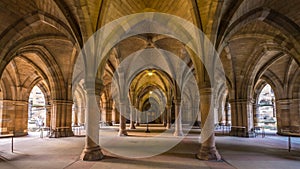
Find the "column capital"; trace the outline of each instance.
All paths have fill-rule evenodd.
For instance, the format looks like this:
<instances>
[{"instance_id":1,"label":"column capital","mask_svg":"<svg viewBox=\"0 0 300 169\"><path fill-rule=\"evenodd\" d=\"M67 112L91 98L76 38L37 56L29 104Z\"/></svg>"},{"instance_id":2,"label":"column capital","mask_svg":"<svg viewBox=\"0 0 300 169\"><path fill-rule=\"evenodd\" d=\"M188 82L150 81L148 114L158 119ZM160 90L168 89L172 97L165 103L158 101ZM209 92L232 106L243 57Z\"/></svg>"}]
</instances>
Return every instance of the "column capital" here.
<instances>
[{"instance_id":1,"label":"column capital","mask_svg":"<svg viewBox=\"0 0 300 169\"><path fill-rule=\"evenodd\" d=\"M289 99L287 98L285 99L280 99L276 100L277 103L282 104L291 104L292 100L293 99Z\"/></svg>"},{"instance_id":2,"label":"column capital","mask_svg":"<svg viewBox=\"0 0 300 169\"><path fill-rule=\"evenodd\" d=\"M46 105L45 108L47 109L51 109L52 108L51 105Z\"/></svg>"},{"instance_id":3,"label":"column capital","mask_svg":"<svg viewBox=\"0 0 300 169\"><path fill-rule=\"evenodd\" d=\"M246 99L230 99L229 102L229 103L233 104L231 103L246 103L249 101Z\"/></svg>"},{"instance_id":4,"label":"column capital","mask_svg":"<svg viewBox=\"0 0 300 169\"><path fill-rule=\"evenodd\" d=\"M211 95L213 91L213 88L200 88L199 90L200 96L203 95Z\"/></svg>"},{"instance_id":5,"label":"column capital","mask_svg":"<svg viewBox=\"0 0 300 169\"><path fill-rule=\"evenodd\" d=\"M18 100L0 100L0 102L4 103L8 103L14 105L28 105L28 101Z\"/></svg>"},{"instance_id":6,"label":"column capital","mask_svg":"<svg viewBox=\"0 0 300 169\"><path fill-rule=\"evenodd\" d=\"M84 83L83 86L84 89L87 94L92 94L99 93L100 95L101 91L106 87L102 84L91 84L92 82L88 83Z\"/></svg>"},{"instance_id":7,"label":"column capital","mask_svg":"<svg viewBox=\"0 0 300 169\"><path fill-rule=\"evenodd\" d=\"M174 99L173 102L175 105L180 105L181 103L181 99Z\"/></svg>"},{"instance_id":8,"label":"column capital","mask_svg":"<svg viewBox=\"0 0 300 169\"><path fill-rule=\"evenodd\" d=\"M170 103L168 104L166 104L165 107L166 109L170 109L172 106L172 104Z\"/></svg>"},{"instance_id":9,"label":"column capital","mask_svg":"<svg viewBox=\"0 0 300 169\"><path fill-rule=\"evenodd\" d=\"M56 104L65 104L63 105L73 104L73 101L71 100L51 100L50 104L51 102L51 105Z\"/></svg>"}]
</instances>

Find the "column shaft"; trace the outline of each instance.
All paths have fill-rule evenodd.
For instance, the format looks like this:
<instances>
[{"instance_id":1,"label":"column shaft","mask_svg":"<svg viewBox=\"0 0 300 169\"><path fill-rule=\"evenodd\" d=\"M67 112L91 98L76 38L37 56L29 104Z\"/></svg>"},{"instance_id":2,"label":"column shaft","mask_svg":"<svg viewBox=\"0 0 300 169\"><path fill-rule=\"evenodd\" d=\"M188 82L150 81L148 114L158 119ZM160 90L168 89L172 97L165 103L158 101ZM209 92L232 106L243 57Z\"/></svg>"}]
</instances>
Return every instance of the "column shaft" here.
<instances>
[{"instance_id":1,"label":"column shaft","mask_svg":"<svg viewBox=\"0 0 300 169\"><path fill-rule=\"evenodd\" d=\"M86 132L85 143L85 147L80 157L80 159L87 161L92 161L101 160L103 157L100 146L99 145L99 127L100 113L98 110L96 101L93 96L95 96L95 93L93 89L86 89L87 93L87 99L86 104L87 102L86 108L86 112L85 117L86 115L85 122Z\"/></svg>"},{"instance_id":2,"label":"column shaft","mask_svg":"<svg viewBox=\"0 0 300 169\"><path fill-rule=\"evenodd\" d=\"M175 108L175 129L174 136L183 136L182 127L181 109L181 100L174 100Z\"/></svg>"},{"instance_id":3,"label":"column shaft","mask_svg":"<svg viewBox=\"0 0 300 169\"><path fill-rule=\"evenodd\" d=\"M171 105L168 105L166 106L167 118L166 117L167 122L166 129L170 129L171 127Z\"/></svg>"},{"instance_id":4,"label":"column shaft","mask_svg":"<svg viewBox=\"0 0 300 169\"><path fill-rule=\"evenodd\" d=\"M56 137L54 138L63 137L67 137L74 136L74 134L72 130L72 101L64 100L52 100L51 107L52 105L51 118L51 123L50 121L51 126L51 130L50 137Z\"/></svg>"},{"instance_id":5,"label":"column shaft","mask_svg":"<svg viewBox=\"0 0 300 169\"><path fill-rule=\"evenodd\" d=\"M13 134L16 136L24 136L28 134L28 102L26 101L3 100L2 100L0 103L1 104L0 111L0 135L3 134Z\"/></svg>"},{"instance_id":6,"label":"column shaft","mask_svg":"<svg viewBox=\"0 0 300 169\"><path fill-rule=\"evenodd\" d=\"M221 160L221 157L218 152L215 146L214 122L214 113L212 108L211 107L211 103L212 95L211 90L212 89L208 88L206 89L202 89L200 92L200 101L201 119L202 123L201 124L202 128L201 133L201 147L196 157L201 160Z\"/></svg>"},{"instance_id":7,"label":"column shaft","mask_svg":"<svg viewBox=\"0 0 300 169\"><path fill-rule=\"evenodd\" d=\"M135 119L136 115L136 112L134 107L131 107L130 111L131 109L130 114L130 129L136 129L135 126L135 121L136 117Z\"/></svg>"},{"instance_id":8,"label":"column shaft","mask_svg":"<svg viewBox=\"0 0 300 169\"><path fill-rule=\"evenodd\" d=\"M126 104L122 103L120 103L120 122L119 131L118 135L121 136L127 136L128 134L126 128L126 118L125 116L127 112L125 111L127 111L126 108Z\"/></svg>"}]
</instances>

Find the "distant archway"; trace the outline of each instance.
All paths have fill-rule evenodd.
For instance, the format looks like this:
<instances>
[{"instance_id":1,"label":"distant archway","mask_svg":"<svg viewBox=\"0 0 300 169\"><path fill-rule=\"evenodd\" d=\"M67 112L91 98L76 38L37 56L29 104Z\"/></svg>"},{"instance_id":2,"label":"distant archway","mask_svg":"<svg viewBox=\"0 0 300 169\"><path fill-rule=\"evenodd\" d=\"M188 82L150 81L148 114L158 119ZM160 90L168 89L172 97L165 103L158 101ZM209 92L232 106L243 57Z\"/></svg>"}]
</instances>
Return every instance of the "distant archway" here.
<instances>
[{"instance_id":1,"label":"distant archway","mask_svg":"<svg viewBox=\"0 0 300 169\"><path fill-rule=\"evenodd\" d=\"M47 118L46 113L46 102L44 94L41 89L37 86L34 86L30 93L29 99L28 101L29 105L28 108L28 131L30 132L34 132L39 131L41 127L43 127L46 123Z\"/></svg>"},{"instance_id":2,"label":"distant archway","mask_svg":"<svg viewBox=\"0 0 300 169\"><path fill-rule=\"evenodd\" d=\"M273 90L269 84L266 84L261 90L257 98L256 105L256 114L254 118L255 126L260 127L264 127L262 128L268 129L272 131L277 131L277 127L276 110L275 99L275 95Z\"/></svg>"}]
</instances>

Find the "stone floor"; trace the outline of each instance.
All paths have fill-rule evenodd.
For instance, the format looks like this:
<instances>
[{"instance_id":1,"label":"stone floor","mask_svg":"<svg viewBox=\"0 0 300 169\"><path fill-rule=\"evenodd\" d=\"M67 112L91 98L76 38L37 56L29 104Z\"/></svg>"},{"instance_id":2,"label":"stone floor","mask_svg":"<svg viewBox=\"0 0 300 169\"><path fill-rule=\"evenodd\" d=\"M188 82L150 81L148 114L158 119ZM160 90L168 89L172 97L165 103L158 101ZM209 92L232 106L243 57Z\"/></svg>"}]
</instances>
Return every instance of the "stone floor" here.
<instances>
[{"instance_id":1,"label":"stone floor","mask_svg":"<svg viewBox=\"0 0 300 169\"><path fill-rule=\"evenodd\" d=\"M199 132L195 130L182 140L179 144L162 154L145 158L129 158L108 152L104 145L104 151L105 157L102 161L92 162L85 162L78 159L84 145L84 137L74 137L54 139L45 137L41 139L39 133L31 133L26 137L14 138L14 152L11 154L11 138L0 138L0 169L7 169L15 168L26 169L64 169L94 169L98 168L105 169L115 168L122 169L129 168L150 169L172 169L195 169L203 168L226 169L237 168L241 169L254 168L265 168L272 169L281 168L288 169L299 168L300 164L300 138L292 138L292 151L288 153L287 146L287 137L268 135L264 138L259 137L253 138L243 138L224 136L219 136L216 138L217 142L217 146L224 160L222 162L206 161L199 161L193 157L199 148L198 140ZM150 134L144 132L144 128L141 127L136 130L129 131L129 137L120 138L115 142L119 142L123 139L129 140L129 143L135 143L142 138L150 138L158 134L154 131L159 129L152 128ZM167 137L171 140L175 141L181 138L176 137L171 137L171 133L161 138ZM121 152L126 152L130 153L130 148L126 149L128 146L124 145ZM161 139L159 144L163 143L165 139ZM108 133L102 132L102 135L108 135Z\"/></svg>"},{"instance_id":2,"label":"stone floor","mask_svg":"<svg viewBox=\"0 0 300 169\"><path fill-rule=\"evenodd\" d=\"M291 152L288 151L288 137L269 135L265 137L248 138L228 137L218 137L216 142L223 159L234 167L244 169L251 169L255 168L264 169L296 169L300 168L300 138L291 137Z\"/></svg>"}]
</instances>

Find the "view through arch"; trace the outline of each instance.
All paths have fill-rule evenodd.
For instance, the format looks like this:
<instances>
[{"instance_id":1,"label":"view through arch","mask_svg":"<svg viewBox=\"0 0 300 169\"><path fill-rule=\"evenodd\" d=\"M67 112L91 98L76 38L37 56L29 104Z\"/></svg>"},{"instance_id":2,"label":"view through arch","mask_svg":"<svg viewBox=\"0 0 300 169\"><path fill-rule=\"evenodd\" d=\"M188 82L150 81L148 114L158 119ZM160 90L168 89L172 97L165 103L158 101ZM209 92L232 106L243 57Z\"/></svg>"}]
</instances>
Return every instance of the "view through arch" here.
<instances>
[{"instance_id":1,"label":"view through arch","mask_svg":"<svg viewBox=\"0 0 300 169\"><path fill-rule=\"evenodd\" d=\"M46 123L46 115L45 98L43 93L39 87L35 86L34 86L30 94L28 104L29 102L28 111L28 131L31 132L35 132L40 131L40 128L43 127Z\"/></svg>"},{"instance_id":2,"label":"view through arch","mask_svg":"<svg viewBox=\"0 0 300 169\"><path fill-rule=\"evenodd\" d=\"M257 106L256 123L255 125L259 127L263 127L265 129L272 131L277 131L277 121L276 116L275 97L274 92L270 85L268 83L261 91L258 98L257 102Z\"/></svg>"}]
</instances>

